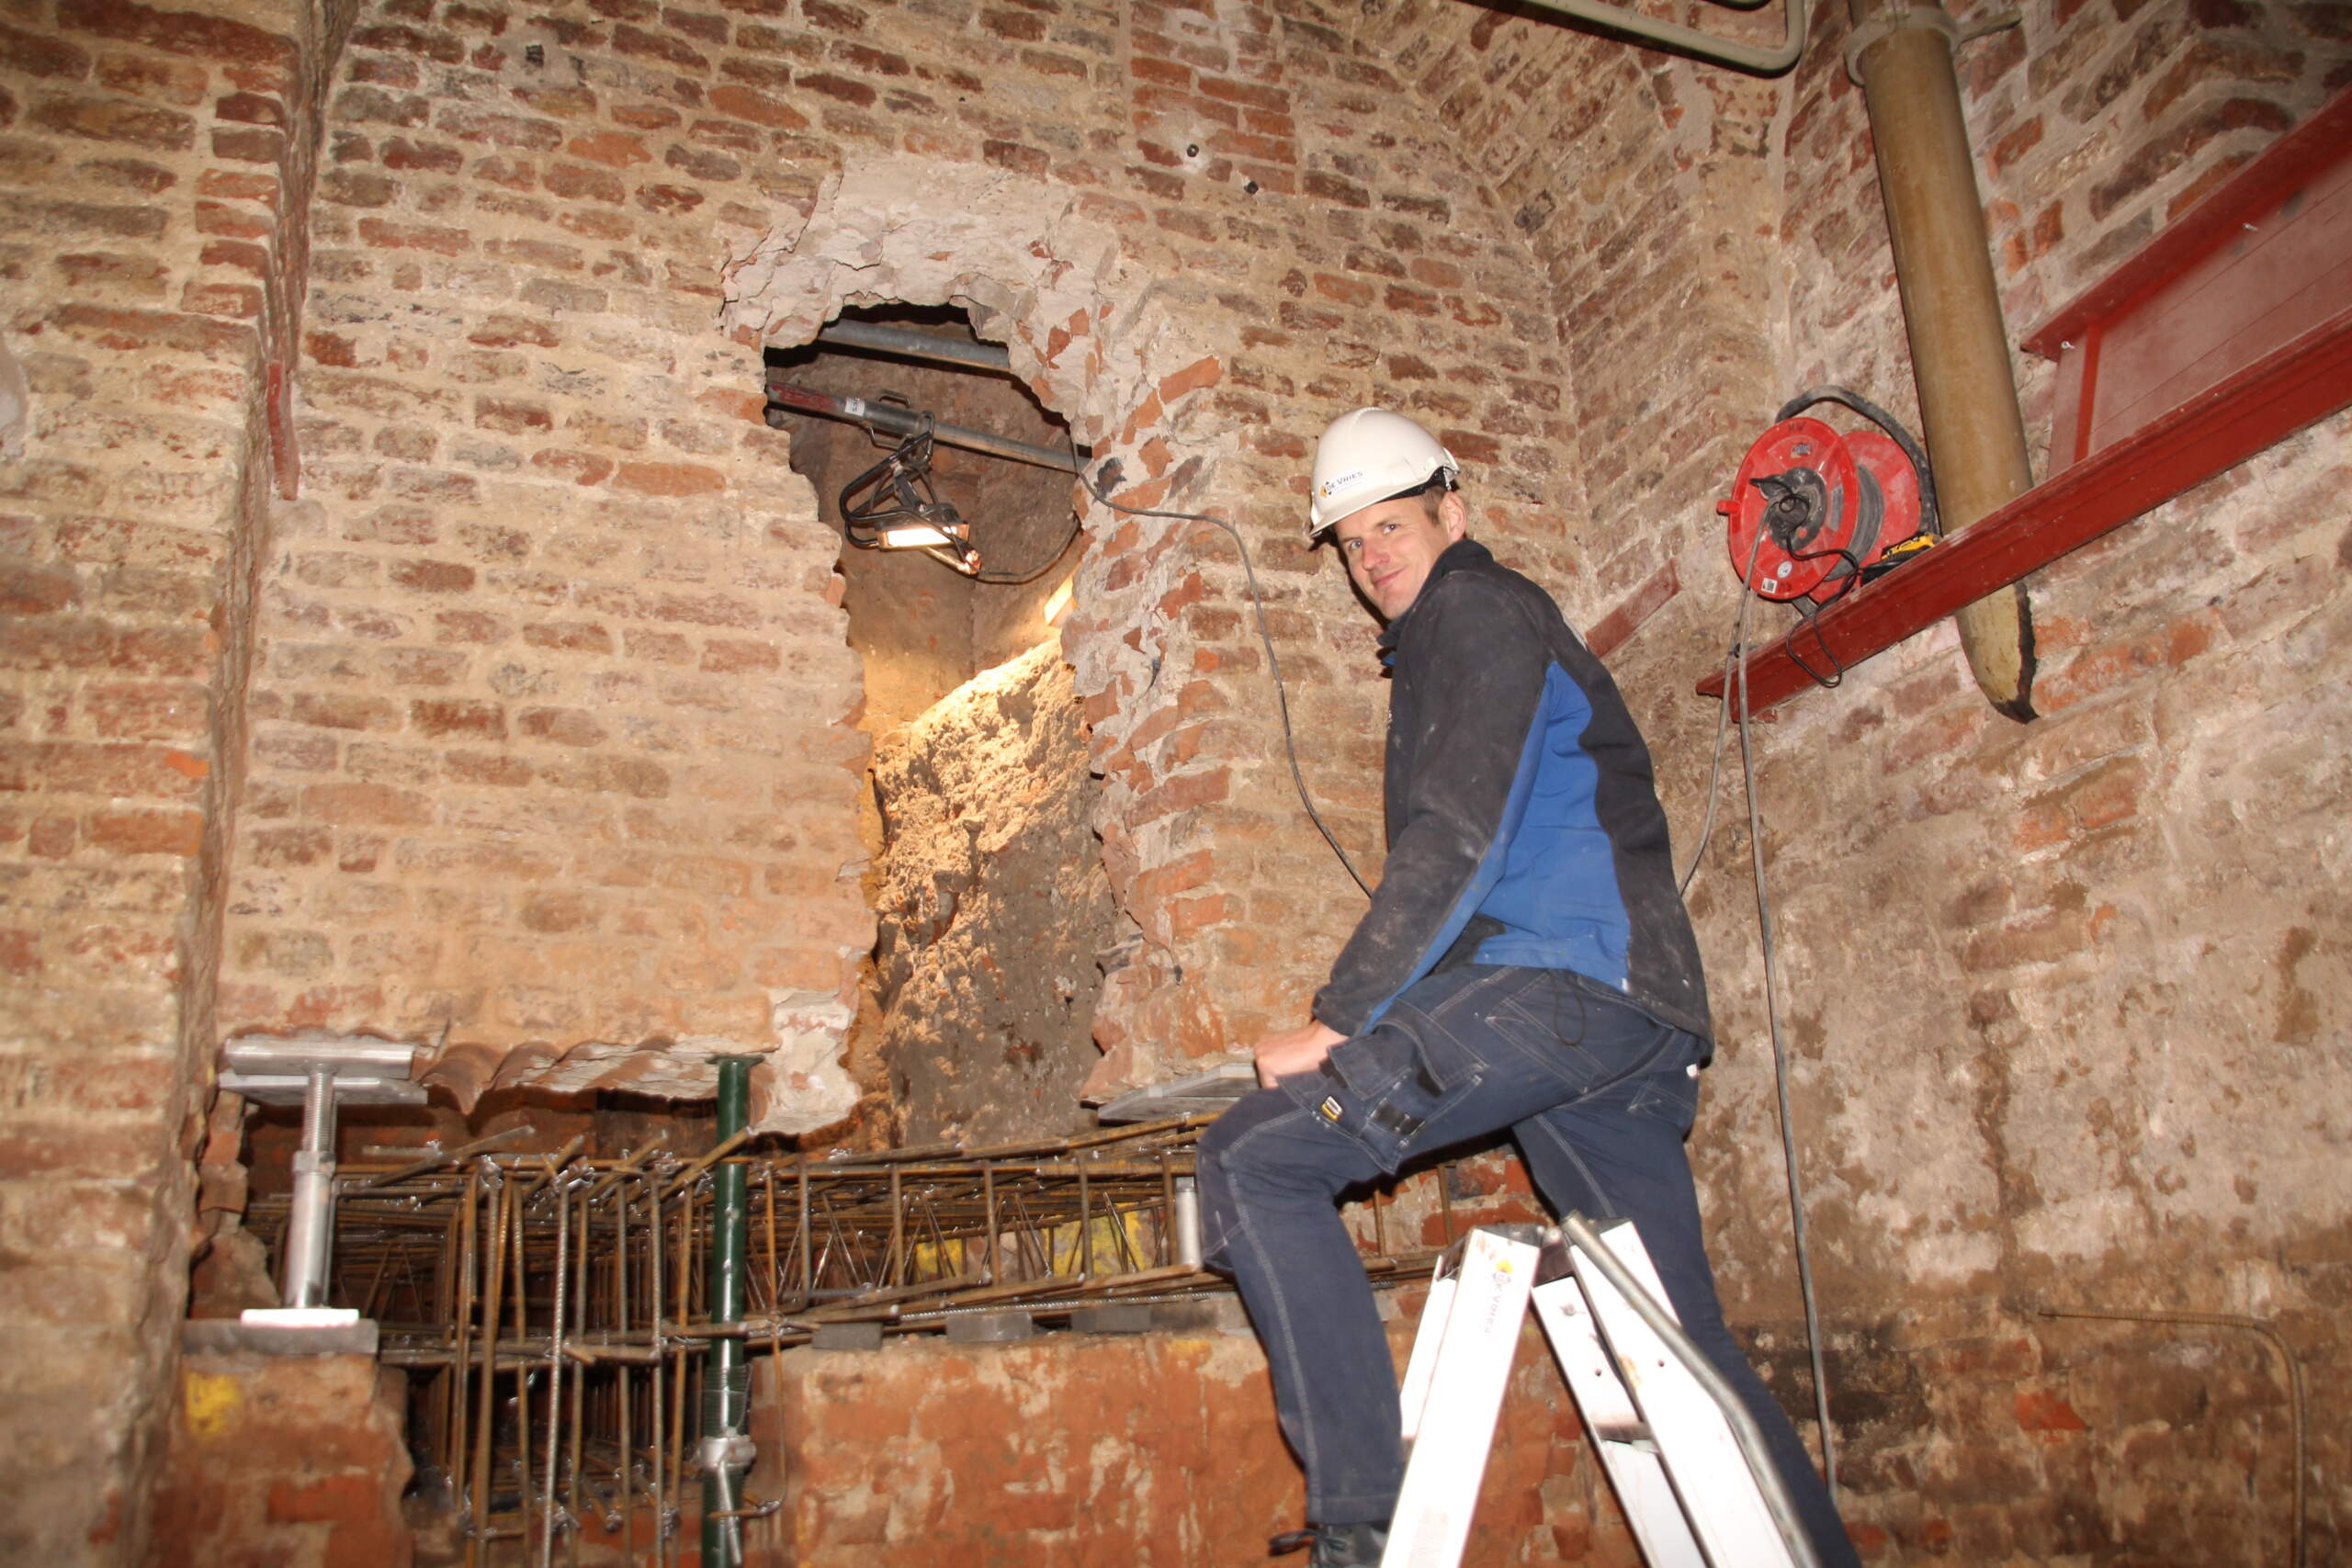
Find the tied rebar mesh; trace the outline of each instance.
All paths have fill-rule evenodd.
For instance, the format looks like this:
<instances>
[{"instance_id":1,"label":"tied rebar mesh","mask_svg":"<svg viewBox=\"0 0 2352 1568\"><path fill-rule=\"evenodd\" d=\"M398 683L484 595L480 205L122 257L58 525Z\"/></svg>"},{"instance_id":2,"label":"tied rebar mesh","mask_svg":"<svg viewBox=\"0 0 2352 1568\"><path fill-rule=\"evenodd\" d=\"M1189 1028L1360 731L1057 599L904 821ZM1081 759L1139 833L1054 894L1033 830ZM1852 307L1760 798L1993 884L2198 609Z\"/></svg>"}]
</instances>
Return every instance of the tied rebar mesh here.
<instances>
[{"instance_id":1,"label":"tied rebar mesh","mask_svg":"<svg viewBox=\"0 0 2352 1568\"><path fill-rule=\"evenodd\" d=\"M335 1255L329 1298L379 1322L382 1362L412 1372L412 1439L426 1490L442 1494L459 1522L467 1563L572 1561L584 1544L623 1544L664 1564L679 1561L702 1502L695 1434L708 1397L738 1411L745 1388L706 1389L705 1351L718 1339L757 1355L808 1343L830 1328L865 1324L890 1334L940 1330L958 1316L1016 1312L1050 1322L1087 1307L1223 1294L1223 1280L1185 1260L1196 1139L1211 1117L1196 1116L1060 1140L968 1150L940 1146L837 1157L743 1154L740 1136L689 1162L655 1141L618 1157L481 1152L481 1145L399 1168L343 1167L334 1197ZM714 1322L707 1296L714 1189L721 1173L742 1179L750 1213L741 1315ZM1431 1252L1392 1258L1375 1204L1366 1264L1376 1279L1426 1272ZM283 1239L285 1200L256 1199L251 1223L273 1245ZM755 1518L775 1506L738 1495L727 1516Z\"/></svg>"}]
</instances>

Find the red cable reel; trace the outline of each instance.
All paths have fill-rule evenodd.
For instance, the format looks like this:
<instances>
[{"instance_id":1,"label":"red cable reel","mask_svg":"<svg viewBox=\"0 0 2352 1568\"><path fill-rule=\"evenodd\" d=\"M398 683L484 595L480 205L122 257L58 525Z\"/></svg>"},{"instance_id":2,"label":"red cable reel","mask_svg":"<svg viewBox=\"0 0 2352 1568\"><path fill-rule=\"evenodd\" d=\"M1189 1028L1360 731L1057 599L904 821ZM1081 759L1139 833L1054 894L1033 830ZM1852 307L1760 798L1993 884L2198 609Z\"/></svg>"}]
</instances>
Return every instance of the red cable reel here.
<instances>
[{"instance_id":1,"label":"red cable reel","mask_svg":"<svg viewBox=\"0 0 2352 1568\"><path fill-rule=\"evenodd\" d=\"M1733 495L1716 508L1727 519L1728 548L1736 570L1759 596L1809 612L1847 593L1905 543L1922 534L1923 510L1919 472L1896 439L1874 430L1841 433L1816 418L1786 416L1752 445L1736 475Z\"/></svg>"}]
</instances>

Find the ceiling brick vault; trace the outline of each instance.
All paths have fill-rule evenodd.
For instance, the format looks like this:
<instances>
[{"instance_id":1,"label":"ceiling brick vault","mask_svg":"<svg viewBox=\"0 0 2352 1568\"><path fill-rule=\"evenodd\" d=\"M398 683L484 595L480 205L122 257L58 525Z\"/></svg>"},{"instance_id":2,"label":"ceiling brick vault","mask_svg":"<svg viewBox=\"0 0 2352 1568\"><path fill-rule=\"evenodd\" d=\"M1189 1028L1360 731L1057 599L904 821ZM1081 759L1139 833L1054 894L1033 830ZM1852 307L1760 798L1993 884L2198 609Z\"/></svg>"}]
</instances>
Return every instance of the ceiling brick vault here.
<instances>
[{"instance_id":1,"label":"ceiling brick vault","mask_svg":"<svg viewBox=\"0 0 2352 1568\"><path fill-rule=\"evenodd\" d=\"M773 1148L825 1147L868 1091L843 1060L876 947L873 722L832 515L795 467L820 441L764 421L763 367L847 310L959 311L1126 507L1225 518L1249 547L1308 788L1351 856L1377 872L1384 704L1371 617L1301 525L1312 443L1334 415L1375 401L1419 418L1463 460L1474 533L1546 585L1602 652L1648 734L1669 816L1692 883L1721 1044L1691 1146L1731 1317L1791 1407L1810 1412L1737 757L1711 797L1719 710L1691 690L1722 660L1739 600L1714 502L1783 400L1834 381L1912 420L1918 405L1843 0L1815 3L1803 63L1762 82L1471 0L5 0L0 11L0 1559L45 1563L409 1561L388 1466L401 1386L179 1356L191 1268L254 1255L239 1217L277 1161L214 1078L225 1038L311 1031L413 1043L447 1134L529 1104L684 1130L724 1055L756 1055L752 1119ZM2351 1285L2352 419L2338 412L2033 577L2041 719L2020 726L1987 708L1948 628L1918 636L1791 703L1751 737L1848 1515L1870 1563L2275 1562L2299 1495L2309 1561L2339 1560L2352 1524L2352 1447L2322 1418L2294 1474L2285 1382L2258 1338L2145 1314L2260 1319L2297 1358L2315 1414L2352 1401L2341 1326ZM1363 902L1299 809L1237 537L1213 524L1121 511L1073 490L1083 541L1057 649L987 689L1013 728L1033 687L1082 709L1085 875L1119 940L1088 953L993 952L1094 996L1090 1092L1153 1082L1295 1021ZM2318 0L2029 0L1956 58L2010 344L2352 84L2347 8ZM1220 1542L1219 1498L1152 1477L1151 1403L1118 1403L1077 1342L1035 1352L1038 1387L961 1348L870 1379L910 1412L763 1413L783 1443L822 1428L824 1486L871 1501L910 1463L1011 1562L1135 1562L1134 1539ZM1472 1562L1626 1560L1571 1416L1538 1403ZM1234 1454L1249 1519L1295 1509L1246 1340L1118 1352L1193 1411L1180 1453ZM813 1502L795 1517L800 1562L933 1562L938 1521ZM842 1404L861 1377L778 1357L762 1397ZM1502 1212L1518 1181L1498 1154L1434 1200ZM1731 37L1778 38L1779 13L1654 6ZM2051 371L2014 360L2037 465L2050 439ZM979 1433L954 1394L965 1376L1036 1427ZM1120 1554L1087 1532L1080 1495L1132 1504Z\"/></svg>"}]
</instances>

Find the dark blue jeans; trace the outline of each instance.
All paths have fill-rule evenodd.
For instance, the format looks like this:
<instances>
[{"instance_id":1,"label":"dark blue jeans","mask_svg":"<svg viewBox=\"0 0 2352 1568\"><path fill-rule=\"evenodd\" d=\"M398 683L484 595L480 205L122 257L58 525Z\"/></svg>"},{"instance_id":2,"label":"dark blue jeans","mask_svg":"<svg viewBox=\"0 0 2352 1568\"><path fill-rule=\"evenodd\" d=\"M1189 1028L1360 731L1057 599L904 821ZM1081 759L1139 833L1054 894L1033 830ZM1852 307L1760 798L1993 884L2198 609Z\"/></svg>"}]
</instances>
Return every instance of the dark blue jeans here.
<instances>
[{"instance_id":1,"label":"dark blue jeans","mask_svg":"<svg viewBox=\"0 0 2352 1568\"><path fill-rule=\"evenodd\" d=\"M1859 1562L1794 1429L1732 1340L1721 1314L1683 1142L1695 1115L1700 1041L1650 1018L1615 991L1566 971L1464 964L1432 975L1409 988L1374 1029L1333 1049L1325 1066L1248 1096L1209 1128L1199 1147L1205 1252L1211 1265L1232 1272L1267 1351L1282 1428L1306 1471L1308 1518L1329 1524L1388 1518L1402 1480L1398 1395L1390 1352L1357 1251L1335 1205L1342 1190L1395 1172L1404 1160L1510 1128L1538 1190L1554 1211L1634 1221L1683 1327L1728 1378L1759 1424L1826 1566Z\"/></svg>"}]
</instances>

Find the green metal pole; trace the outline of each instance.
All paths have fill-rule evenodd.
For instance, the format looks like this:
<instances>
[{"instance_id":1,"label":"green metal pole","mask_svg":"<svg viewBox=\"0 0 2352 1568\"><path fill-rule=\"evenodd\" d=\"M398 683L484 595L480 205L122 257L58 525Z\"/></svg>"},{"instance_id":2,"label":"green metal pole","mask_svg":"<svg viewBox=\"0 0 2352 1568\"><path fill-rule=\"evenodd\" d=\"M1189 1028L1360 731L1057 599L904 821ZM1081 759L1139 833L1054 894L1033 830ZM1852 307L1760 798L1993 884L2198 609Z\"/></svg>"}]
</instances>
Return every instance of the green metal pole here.
<instances>
[{"instance_id":1,"label":"green metal pole","mask_svg":"<svg viewBox=\"0 0 2352 1568\"><path fill-rule=\"evenodd\" d=\"M741 1568L741 1519L723 1517L741 1508L741 1483L751 1465L753 1450L748 1435L749 1369L741 1337L723 1335L710 1340L704 1371L702 1447L704 1471L701 1562L705 1568ZM706 1291L713 1324L739 1324L744 1314L744 1264L749 1249L749 1212L745 1167L723 1159L713 1168L712 1235ZM718 1056L718 1136L721 1143L741 1132L746 1124L750 1071L755 1057Z\"/></svg>"}]
</instances>

